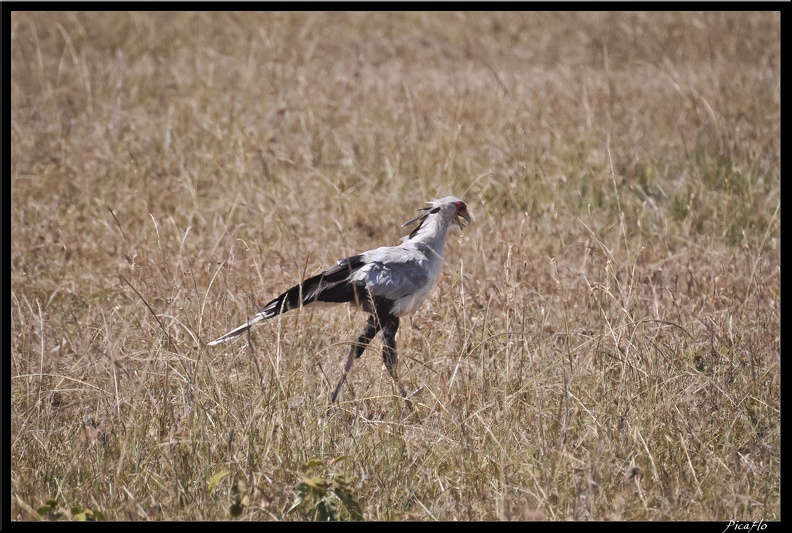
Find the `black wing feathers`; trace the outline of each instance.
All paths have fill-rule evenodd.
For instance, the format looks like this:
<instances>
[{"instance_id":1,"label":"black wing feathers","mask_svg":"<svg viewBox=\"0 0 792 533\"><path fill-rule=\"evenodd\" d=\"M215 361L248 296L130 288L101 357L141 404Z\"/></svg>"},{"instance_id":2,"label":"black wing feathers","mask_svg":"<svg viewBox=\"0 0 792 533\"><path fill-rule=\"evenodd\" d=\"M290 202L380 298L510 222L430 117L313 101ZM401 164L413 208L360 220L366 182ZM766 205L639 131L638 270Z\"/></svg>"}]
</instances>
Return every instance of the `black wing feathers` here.
<instances>
[{"instance_id":1,"label":"black wing feathers","mask_svg":"<svg viewBox=\"0 0 792 533\"><path fill-rule=\"evenodd\" d=\"M299 307L301 296L303 306L316 302L340 303L353 302L362 297L364 287L358 287L349 282L350 275L364 265L361 254L341 260L336 265L318 275L314 276L291 288L265 305L261 312L268 318L289 310Z\"/></svg>"}]
</instances>

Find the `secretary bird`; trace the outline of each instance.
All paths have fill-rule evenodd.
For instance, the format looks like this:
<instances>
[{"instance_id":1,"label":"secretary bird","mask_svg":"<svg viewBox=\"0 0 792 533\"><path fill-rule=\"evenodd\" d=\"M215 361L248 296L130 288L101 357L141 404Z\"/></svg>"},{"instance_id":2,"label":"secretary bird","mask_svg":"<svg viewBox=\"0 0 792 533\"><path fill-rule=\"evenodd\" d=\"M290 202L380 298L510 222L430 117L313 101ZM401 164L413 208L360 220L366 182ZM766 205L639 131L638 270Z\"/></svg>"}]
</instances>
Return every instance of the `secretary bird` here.
<instances>
[{"instance_id":1,"label":"secretary bird","mask_svg":"<svg viewBox=\"0 0 792 533\"><path fill-rule=\"evenodd\" d=\"M306 307L316 303L348 303L370 314L364 329L350 350L342 375L333 391L332 402L336 401L341 387L355 359L361 357L368 344L380 330L384 336L383 362L411 411L412 403L398 380L396 368L397 356L395 338L401 317L414 313L418 310L439 278L444 261L444 243L449 230L455 223L463 230L462 218L469 224L471 220L465 202L453 196L429 201L430 207L422 208L423 213L402 225L408 226L417 222L418 226L396 246L379 247L338 261L336 265L296 285L269 302L249 321L207 344L212 346L234 339L259 322L300 306Z\"/></svg>"}]
</instances>

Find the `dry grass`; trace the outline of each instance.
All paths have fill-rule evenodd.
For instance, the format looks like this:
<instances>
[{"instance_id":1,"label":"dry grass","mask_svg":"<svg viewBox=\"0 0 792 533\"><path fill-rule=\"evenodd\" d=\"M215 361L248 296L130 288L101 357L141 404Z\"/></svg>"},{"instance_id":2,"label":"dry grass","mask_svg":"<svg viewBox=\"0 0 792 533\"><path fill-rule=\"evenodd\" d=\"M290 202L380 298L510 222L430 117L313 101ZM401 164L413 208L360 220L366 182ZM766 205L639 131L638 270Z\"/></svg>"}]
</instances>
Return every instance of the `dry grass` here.
<instances>
[{"instance_id":1,"label":"dry grass","mask_svg":"<svg viewBox=\"0 0 792 533\"><path fill-rule=\"evenodd\" d=\"M78 505L117 520L308 519L336 504L341 518L354 517L354 501L368 520L747 520L780 518L780 86L778 13L645 14L335 13L189 14L16 13L12 15L11 391L12 519L30 520L52 498L70 519ZM243 341L206 350L204 343L236 325L283 288L348 254L397 241L406 231L399 227L425 200L452 193L467 199L476 223L449 239L444 276L425 306L399 331L400 371L418 409L408 417L381 364L379 339L354 367L337 406L328 408L330 390L365 316L344 309L295 312L260 326ZM296 487L310 475L337 490L293 510Z\"/></svg>"}]
</instances>

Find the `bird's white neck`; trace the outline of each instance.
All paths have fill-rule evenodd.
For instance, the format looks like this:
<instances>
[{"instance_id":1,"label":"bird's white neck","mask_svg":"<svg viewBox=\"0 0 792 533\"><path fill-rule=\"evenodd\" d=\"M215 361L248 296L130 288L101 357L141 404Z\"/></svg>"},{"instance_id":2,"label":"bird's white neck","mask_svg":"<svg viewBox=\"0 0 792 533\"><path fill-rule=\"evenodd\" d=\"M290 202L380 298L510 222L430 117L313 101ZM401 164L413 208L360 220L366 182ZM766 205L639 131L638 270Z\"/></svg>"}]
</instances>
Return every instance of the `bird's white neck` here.
<instances>
[{"instance_id":1,"label":"bird's white neck","mask_svg":"<svg viewBox=\"0 0 792 533\"><path fill-rule=\"evenodd\" d=\"M404 242L411 243L420 248L425 248L431 251L442 259L444 252L444 245L447 234L449 230L456 221L450 220L444 220L439 216L435 214L428 217L424 220L413 236Z\"/></svg>"}]
</instances>

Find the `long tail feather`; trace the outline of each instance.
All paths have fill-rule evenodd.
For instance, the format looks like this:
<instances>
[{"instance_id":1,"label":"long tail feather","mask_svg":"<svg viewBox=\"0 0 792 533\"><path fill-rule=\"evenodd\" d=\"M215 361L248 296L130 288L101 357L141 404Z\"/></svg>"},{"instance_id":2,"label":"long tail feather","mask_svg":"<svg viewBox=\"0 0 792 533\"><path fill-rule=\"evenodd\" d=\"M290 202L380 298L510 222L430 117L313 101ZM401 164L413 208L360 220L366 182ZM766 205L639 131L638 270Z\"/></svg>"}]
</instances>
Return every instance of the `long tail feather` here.
<instances>
[{"instance_id":1,"label":"long tail feather","mask_svg":"<svg viewBox=\"0 0 792 533\"><path fill-rule=\"evenodd\" d=\"M361 289L350 283L348 279L350 275L364 264L360 256L354 256L337 262L338 264L318 275L305 280L302 284L294 286L266 304L251 320L210 342L207 346L213 346L236 338L259 322L300 306L304 307L317 302L337 303L356 302L361 296Z\"/></svg>"},{"instance_id":2,"label":"long tail feather","mask_svg":"<svg viewBox=\"0 0 792 533\"><path fill-rule=\"evenodd\" d=\"M213 346L233 339L241 335L249 329L255 324L263 320L267 317L259 313L253 319L221 336L215 340L208 343L208 346Z\"/></svg>"}]
</instances>

